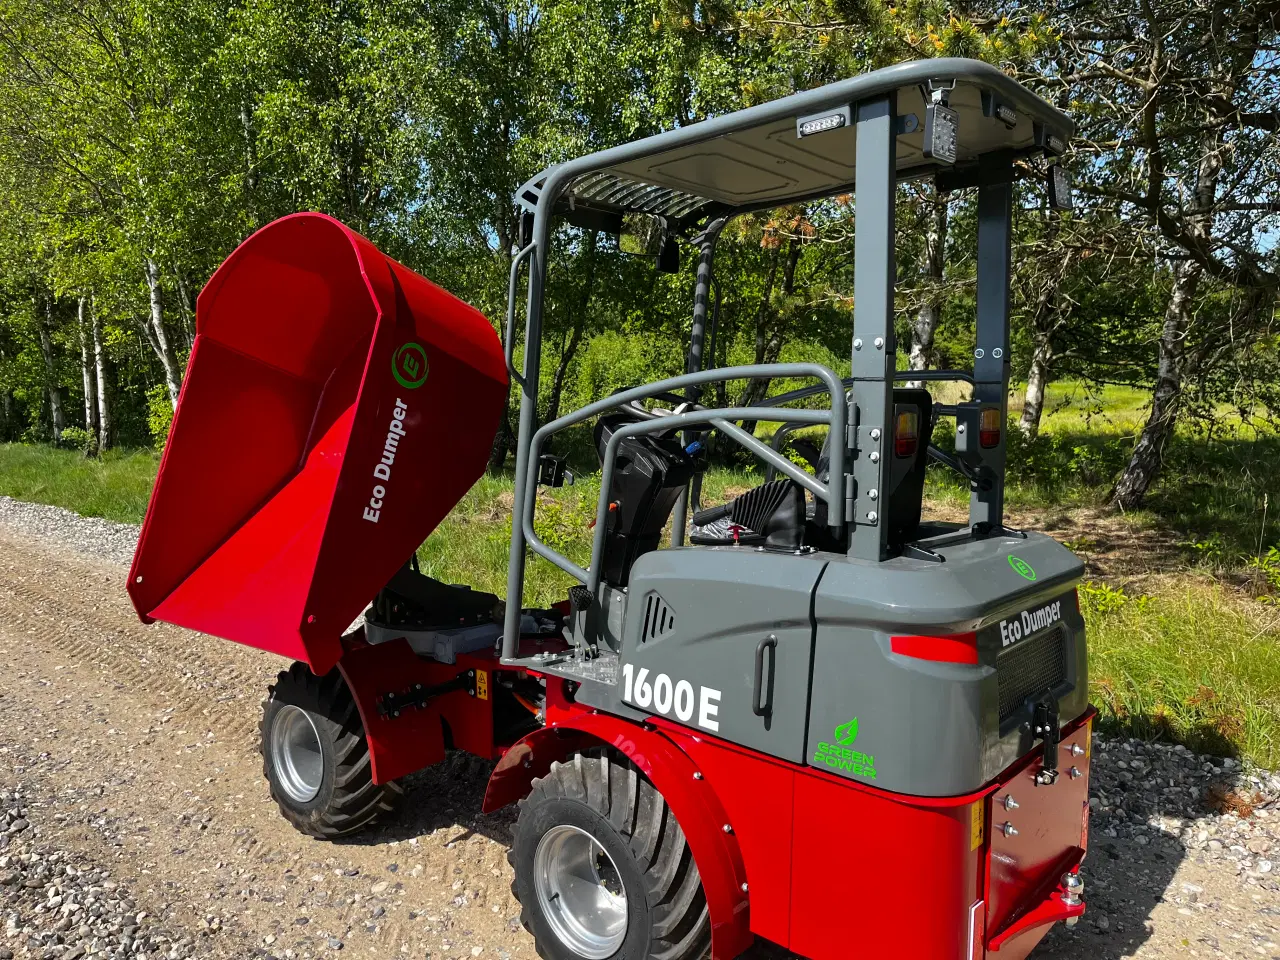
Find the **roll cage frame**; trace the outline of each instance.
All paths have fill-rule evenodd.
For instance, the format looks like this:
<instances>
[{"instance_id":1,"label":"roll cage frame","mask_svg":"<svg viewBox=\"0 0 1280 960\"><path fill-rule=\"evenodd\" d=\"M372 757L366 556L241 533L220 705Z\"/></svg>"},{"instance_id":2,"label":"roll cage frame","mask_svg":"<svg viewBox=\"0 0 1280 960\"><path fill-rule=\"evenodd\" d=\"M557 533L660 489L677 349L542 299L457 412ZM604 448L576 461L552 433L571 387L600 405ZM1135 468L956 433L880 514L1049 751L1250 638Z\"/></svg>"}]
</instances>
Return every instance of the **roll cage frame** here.
<instances>
[{"instance_id":1,"label":"roll cage frame","mask_svg":"<svg viewBox=\"0 0 1280 960\"><path fill-rule=\"evenodd\" d=\"M522 393L516 451L514 507L502 656L505 663L517 659L527 548L583 582L595 597L599 589L610 485L618 443L629 436L701 427L717 429L828 504L829 523L837 534L850 523L849 558L877 563L889 557L888 526L878 494L889 489L891 457L884 455L893 417L893 381L958 380L972 384L973 403L1000 409L999 444L970 453L967 467L950 458L971 481L970 530L975 537L1003 531L1013 187L1019 158L1060 155L1074 130L1073 121L994 68L978 61L948 58L904 63L551 166L518 190L522 245L511 262L504 344L508 373ZM699 253L686 374L625 390L538 427L537 410L545 284L553 225L559 216L588 229L617 228L627 212L662 216L670 233L690 237ZM856 197L854 304L850 377L843 380L819 364L770 364L702 370L716 240L733 215L843 194ZM977 186L976 339L973 370L897 371L894 329L896 186L902 180L934 176L940 190ZM709 382L765 377L813 378L819 383L767 399L757 406L710 409L694 405L624 426L614 433L604 454L591 564L586 570L544 544L533 529L539 456L548 438L561 429L661 393L683 390L692 401ZM797 141L802 142L801 124L815 116L837 125L812 133L835 142L828 131L851 126L855 138L852 176L830 175L841 158L818 157L811 166L828 171L822 186L728 203L722 181L712 172L697 183L698 164L754 173L732 155L735 138L776 129L794 119ZM919 116L899 113L899 101L909 98L926 112L926 135L936 107L947 109L958 89L968 89L969 124L979 124L980 143L958 162L908 148L900 158L899 141L920 130ZM830 479L823 483L733 422L747 420L779 422L788 427L823 423L844 443L830 443ZM519 275L528 263L523 369L514 363ZM667 157L682 173L648 180L634 175L635 164ZM830 407L822 410L785 408L785 404L822 393L830 395ZM675 508L673 544L682 544L689 492ZM815 171L803 161L778 159L779 166L794 162L797 184ZM1016 133L1022 115L1031 125ZM939 412L960 415L953 406Z\"/></svg>"}]
</instances>

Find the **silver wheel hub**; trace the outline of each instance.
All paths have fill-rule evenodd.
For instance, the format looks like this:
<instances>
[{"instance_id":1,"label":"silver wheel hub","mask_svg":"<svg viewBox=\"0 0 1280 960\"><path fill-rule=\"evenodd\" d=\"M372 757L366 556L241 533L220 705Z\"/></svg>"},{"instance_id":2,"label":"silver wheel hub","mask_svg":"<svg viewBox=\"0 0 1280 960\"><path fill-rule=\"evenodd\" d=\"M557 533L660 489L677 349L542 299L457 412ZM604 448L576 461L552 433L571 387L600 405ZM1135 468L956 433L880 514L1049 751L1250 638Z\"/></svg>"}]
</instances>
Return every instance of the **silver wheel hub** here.
<instances>
[{"instance_id":1,"label":"silver wheel hub","mask_svg":"<svg viewBox=\"0 0 1280 960\"><path fill-rule=\"evenodd\" d=\"M298 803L308 803L318 795L323 781L324 765L320 736L310 715L302 708L292 705L283 705L276 714L270 730L270 744L271 762L278 784L290 799Z\"/></svg>"},{"instance_id":2,"label":"silver wheel hub","mask_svg":"<svg viewBox=\"0 0 1280 960\"><path fill-rule=\"evenodd\" d=\"M626 893L620 873L611 857L599 842L587 832L571 825L558 825L549 830L540 840L534 856L533 881L540 909L560 942L587 960L604 960L617 952L626 936L628 921Z\"/></svg>"}]
</instances>

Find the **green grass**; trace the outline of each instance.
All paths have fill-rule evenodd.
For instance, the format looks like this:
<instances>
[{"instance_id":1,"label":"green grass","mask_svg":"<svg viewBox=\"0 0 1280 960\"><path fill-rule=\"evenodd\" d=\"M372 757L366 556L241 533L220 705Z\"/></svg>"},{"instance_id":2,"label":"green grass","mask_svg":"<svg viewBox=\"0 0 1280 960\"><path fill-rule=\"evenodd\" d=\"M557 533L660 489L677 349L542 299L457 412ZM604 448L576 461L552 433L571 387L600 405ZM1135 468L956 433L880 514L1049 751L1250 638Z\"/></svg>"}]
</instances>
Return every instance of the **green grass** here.
<instances>
[{"instance_id":1,"label":"green grass","mask_svg":"<svg viewBox=\"0 0 1280 960\"><path fill-rule=\"evenodd\" d=\"M1185 743L1197 750L1238 755L1274 767L1280 763L1280 551L1266 562L1266 550L1280 541L1280 470L1280 436L1229 423L1215 430L1181 429L1168 451L1166 473L1139 514L1114 519L1125 530L1161 531L1170 545L1169 558L1155 574L1081 588L1081 596L1090 635L1092 698L1109 728ZM1024 513L1058 516L1102 504L1146 415L1142 392L1109 387L1099 394L1070 382L1050 387L1040 439L1029 444L1011 436L1010 507ZM63 506L85 515L137 523L142 519L159 457L152 451L115 451L94 462L70 451L12 444L0 446L0 495ZM418 551L425 572L448 582L466 583L505 597L513 491L510 474L482 478ZM588 563L599 476L584 476L572 487L540 491L537 528L543 540L581 565ZM525 603L546 605L563 598L572 579L545 560L529 558ZM706 474L704 503L715 503L761 481L760 473L715 468ZM968 499L967 488L936 467L929 480L929 498L957 504Z\"/></svg>"},{"instance_id":2,"label":"green grass","mask_svg":"<svg viewBox=\"0 0 1280 960\"><path fill-rule=\"evenodd\" d=\"M1273 768L1280 765L1280 648L1276 632L1280 608L1246 600L1218 582L1187 576L1148 595L1131 596L1113 588L1088 585L1080 590L1089 639L1092 700L1102 713L1104 726L1123 729L1136 735L1184 743L1198 751L1243 756Z\"/></svg>"},{"instance_id":3,"label":"green grass","mask_svg":"<svg viewBox=\"0 0 1280 960\"><path fill-rule=\"evenodd\" d=\"M82 515L129 523L141 523L159 462L159 455L151 450L115 450L106 452L100 459L88 459L76 452L43 446L16 444L0 444L0 495L67 508Z\"/></svg>"}]
</instances>

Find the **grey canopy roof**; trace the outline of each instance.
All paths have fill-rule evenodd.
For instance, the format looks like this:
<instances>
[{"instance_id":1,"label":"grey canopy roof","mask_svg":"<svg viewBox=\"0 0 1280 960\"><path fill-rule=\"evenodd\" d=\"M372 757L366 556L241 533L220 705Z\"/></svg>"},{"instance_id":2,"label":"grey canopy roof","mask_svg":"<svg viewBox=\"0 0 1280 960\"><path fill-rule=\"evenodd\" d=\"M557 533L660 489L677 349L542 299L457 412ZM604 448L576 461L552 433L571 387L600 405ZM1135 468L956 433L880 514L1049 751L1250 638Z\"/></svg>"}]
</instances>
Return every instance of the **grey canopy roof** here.
<instances>
[{"instance_id":1,"label":"grey canopy roof","mask_svg":"<svg viewBox=\"0 0 1280 960\"><path fill-rule=\"evenodd\" d=\"M1004 151L1023 156L1042 152L1048 135L1065 145L1075 128L1068 117L995 68L978 60L946 58L907 62L602 151L546 169L519 189L516 200L531 212L547 182L563 183L557 206L587 223L596 214L601 225L623 213L640 212L665 216L673 226L688 225L712 214L764 208L838 193L854 187L856 124L852 123L800 138L798 120L838 111L895 93L902 126L897 141L897 170L900 179L926 175L944 166L924 155L924 121L929 87L951 87L947 104L959 114L956 168L973 167L984 155ZM995 105L1004 106L1005 120L993 114Z\"/></svg>"}]
</instances>

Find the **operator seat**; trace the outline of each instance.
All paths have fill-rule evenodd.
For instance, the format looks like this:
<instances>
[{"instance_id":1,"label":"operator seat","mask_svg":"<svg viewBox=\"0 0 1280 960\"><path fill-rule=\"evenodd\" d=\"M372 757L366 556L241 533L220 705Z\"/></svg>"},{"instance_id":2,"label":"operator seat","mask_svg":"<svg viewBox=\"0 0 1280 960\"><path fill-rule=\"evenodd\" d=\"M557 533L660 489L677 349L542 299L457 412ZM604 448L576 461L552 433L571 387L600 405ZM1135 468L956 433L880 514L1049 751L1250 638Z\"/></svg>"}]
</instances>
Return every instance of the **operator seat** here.
<instances>
[{"instance_id":1,"label":"operator seat","mask_svg":"<svg viewBox=\"0 0 1280 960\"><path fill-rule=\"evenodd\" d=\"M828 504L816 498L806 507L803 489L791 479L767 481L727 504L696 512L689 542L700 545L756 544L775 549L794 550L803 545L827 552L845 552L848 548L848 524L842 536L834 535L828 525ZM894 388L893 442L886 448L890 463L890 486L886 515L891 546L899 546L915 537L921 521L923 491L933 419L932 397L927 390L916 388ZM829 481L829 436L815 459L813 443L802 438L792 445L805 454L821 482Z\"/></svg>"},{"instance_id":2,"label":"operator seat","mask_svg":"<svg viewBox=\"0 0 1280 960\"><path fill-rule=\"evenodd\" d=\"M630 436L620 442L609 490L609 507L602 562L602 579L618 589L627 585L631 567L639 556L657 549L673 508L699 466L673 434ZM594 429L594 439L602 465L609 440L619 428L639 419L624 413L600 417Z\"/></svg>"}]
</instances>

